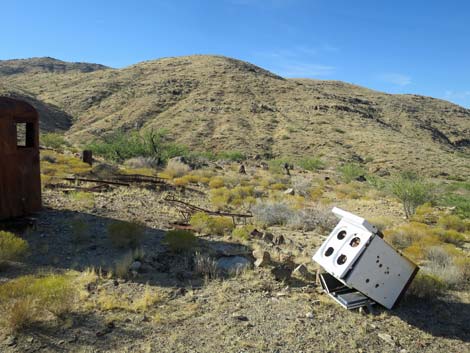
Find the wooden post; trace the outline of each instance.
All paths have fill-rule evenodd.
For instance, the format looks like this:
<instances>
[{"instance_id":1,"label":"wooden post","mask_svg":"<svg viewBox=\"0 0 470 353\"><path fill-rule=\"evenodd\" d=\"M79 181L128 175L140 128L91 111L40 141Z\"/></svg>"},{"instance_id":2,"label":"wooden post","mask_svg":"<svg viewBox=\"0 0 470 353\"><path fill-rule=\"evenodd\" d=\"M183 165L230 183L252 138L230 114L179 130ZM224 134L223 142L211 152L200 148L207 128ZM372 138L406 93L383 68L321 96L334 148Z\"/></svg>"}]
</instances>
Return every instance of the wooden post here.
<instances>
[{"instance_id":1,"label":"wooden post","mask_svg":"<svg viewBox=\"0 0 470 353\"><path fill-rule=\"evenodd\" d=\"M89 164L91 167L93 163L93 158L92 151L90 150L84 150L82 156L82 158L83 162Z\"/></svg>"}]
</instances>

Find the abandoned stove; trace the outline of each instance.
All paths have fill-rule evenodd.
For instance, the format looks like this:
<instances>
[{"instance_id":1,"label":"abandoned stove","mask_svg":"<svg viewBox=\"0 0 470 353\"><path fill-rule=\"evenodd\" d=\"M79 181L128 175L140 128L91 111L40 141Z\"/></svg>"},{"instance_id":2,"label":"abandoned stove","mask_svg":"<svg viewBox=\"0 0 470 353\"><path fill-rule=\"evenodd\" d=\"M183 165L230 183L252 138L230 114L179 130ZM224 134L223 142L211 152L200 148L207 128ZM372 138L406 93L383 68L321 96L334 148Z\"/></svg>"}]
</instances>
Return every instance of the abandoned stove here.
<instances>
[{"instance_id":1,"label":"abandoned stove","mask_svg":"<svg viewBox=\"0 0 470 353\"><path fill-rule=\"evenodd\" d=\"M314 255L313 260L322 266L328 272L320 274L320 282L325 292L346 309L352 309L377 303L391 310L404 293L418 271L418 266L403 256L381 238L383 237L374 225L368 223L365 219L335 207L332 211L340 220L328 237Z\"/></svg>"}]
</instances>

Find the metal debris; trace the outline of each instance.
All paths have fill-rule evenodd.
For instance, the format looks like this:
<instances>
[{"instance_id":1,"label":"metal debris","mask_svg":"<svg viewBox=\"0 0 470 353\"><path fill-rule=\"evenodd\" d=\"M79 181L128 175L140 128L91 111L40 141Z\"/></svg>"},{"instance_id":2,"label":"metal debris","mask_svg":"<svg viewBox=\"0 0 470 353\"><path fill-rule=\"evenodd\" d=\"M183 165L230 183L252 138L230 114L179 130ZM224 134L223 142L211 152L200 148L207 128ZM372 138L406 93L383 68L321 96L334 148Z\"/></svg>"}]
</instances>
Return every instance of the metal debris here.
<instances>
[{"instance_id":1,"label":"metal debris","mask_svg":"<svg viewBox=\"0 0 470 353\"><path fill-rule=\"evenodd\" d=\"M382 239L381 235L377 228L360 217L335 207L332 211L340 220L340 221L312 258L328 272L320 275L320 280L325 291L340 304L347 308L355 308L369 304L370 299L391 310L404 293L418 271L418 266L403 256Z\"/></svg>"}]
</instances>

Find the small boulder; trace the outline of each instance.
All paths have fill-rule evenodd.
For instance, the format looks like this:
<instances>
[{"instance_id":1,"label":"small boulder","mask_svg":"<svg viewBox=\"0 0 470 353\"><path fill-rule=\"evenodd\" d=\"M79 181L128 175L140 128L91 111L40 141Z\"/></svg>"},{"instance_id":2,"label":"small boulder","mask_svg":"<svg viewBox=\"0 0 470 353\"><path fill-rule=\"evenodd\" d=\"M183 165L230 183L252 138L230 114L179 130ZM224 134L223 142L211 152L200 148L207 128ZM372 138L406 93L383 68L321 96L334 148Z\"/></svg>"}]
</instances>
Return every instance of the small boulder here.
<instances>
[{"instance_id":1,"label":"small boulder","mask_svg":"<svg viewBox=\"0 0 470 353\"><path fill-rule=\"evenodd\" d=\"M314 277L308 270L306 266L303 264L301 264L294 269L293 274L304 279L308 280L312 280Z\"/></svg>"},{"instance_id":2,"label":"small boulder","mask_svg":"<svg viewBox=\"0 0 470 353\"><path fill-rule=\"evenodd\" d=\"M271 262L271 258L269 252L261 250L255 250L254 252L253 250L253 255L256 260L254 264L257 267L263 267L268 266Z\"/></svg>"},{"instance_id":3,"label":"small boulder","mask_svg":"<svg viewBox=\"0 0 470 353\"><path fill-rule=\"evenodd\" d=\"M274 235L271 233L267 232L263 234L262 238L264 241L272 243L274 238Z\"/></svg>"},{"instance_id":4,"label":"small boulder","mask_svg":"<svg viewBox=\"0 0 470 353\"><path fill-rule=\"evenodd\" d=\"M283 265L282 265L272 269L271 272L277 281L286 281L290 279L292 274L292 269L289 268Z\"/></svg>"},{"instance_id":5,"label":"small boulder","mask_svg":"<svg viewBox=\"0 0 470 353\"><path fill-rule=\"evenodd\" d=\"M289 188L283 192L285 193L283 194L290 195L295 195L295 192L293 188Z\"/></svg>"},{"instance_id":6,"label":"small boulder","mask_svg":"<svg viewBox=\"0 0 470 353\"><path fill-rule=\"evenodd\" d=\"M280 245L285 244L285 239L283 235L278 235L274 237L273 242L276 245Z\"/></svg>"},{"instance_id":7,"label":"small boulder","mask_svg":"<svg viewBox=\"0 0 470 353\"><path fill-rule=\"evenodd\" d=\"M263 237L263 233L259 231L256 229L255 229L249 234L253 237L263 238L261 237Z\"/></svg>"},{"instance_id":8,"label":"small boulder","mask_svg":"<svg viewBox=\"0 0 470 353\"><path fill-rule=\"evenodd\" d=\"M282 265L290 269L291 271L291 273L296 266L296 265L293 259L293 256L290 254L281 253L279 257L279 261L280 261Z\"/></svg>"},{"instance_id":9,"label":"small boulder","mask_svg":"<svg viewBox=\"0 0 470 353\"><path fill-rule=\"evenodd\" d=\"M252 263L246 258L241 256L231 256L229 257L222 257L217 261L216 266L218 270L227 273L232 274L252 267Z\"/></svg>"},{"instance_id":10,"label":"small boulder","mask_svg":"<svg viewBox=\"0 0 470 353\"><path fill-rule=\"evenodd\" d=\"M143 264L139 261L134 261L130 266L129 270L135 272L133 271L137 272L141 269L142 265Z\"/></svg>"}]
</instances>

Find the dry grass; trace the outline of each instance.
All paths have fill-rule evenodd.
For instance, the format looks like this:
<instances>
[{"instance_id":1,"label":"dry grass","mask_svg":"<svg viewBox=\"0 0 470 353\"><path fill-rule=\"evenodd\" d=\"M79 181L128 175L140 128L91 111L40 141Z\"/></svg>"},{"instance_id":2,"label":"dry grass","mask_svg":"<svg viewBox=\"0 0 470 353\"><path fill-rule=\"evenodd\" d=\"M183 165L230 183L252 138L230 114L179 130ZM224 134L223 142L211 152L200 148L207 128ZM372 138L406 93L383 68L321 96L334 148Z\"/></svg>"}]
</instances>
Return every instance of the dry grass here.
<instances>
[{"instance_id":1,"label":"dry grass","mask_svg":"<svg viewBox=\"0 0 470 353\"><path fill-rule=\"evenodd\" d=\"M113 246L121 248L137 248L144 236L144 228L141 224L134 222L117 221L113 221L108 225L107 230L107 234Z\"/></svg>"},{"instance_id":2,"label":"dry grass","mask_svg":"<svg viewBox=\"0 0 470 353\"><path fill-rule=\"evenodd\" d=\"M191 168L187 165L178 161L174 160L169 160L166 167L164 171L165 174L172 178L178 178L183 176L187 174L191 171Z\"/></svg>"},{"instance_id":3,"label":"dry grass","mask_svg":"<svg viewBox=\"0 0 470 353\"><path fill-rule=\"evenodd\" d=\"M0 269L6 261L13 261L18 260L25 256L29 248L27 241L26 241L10 232L0 231Z\"/></svg>"}]
</instances>

